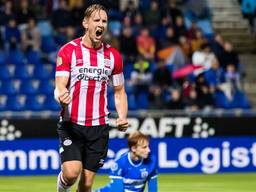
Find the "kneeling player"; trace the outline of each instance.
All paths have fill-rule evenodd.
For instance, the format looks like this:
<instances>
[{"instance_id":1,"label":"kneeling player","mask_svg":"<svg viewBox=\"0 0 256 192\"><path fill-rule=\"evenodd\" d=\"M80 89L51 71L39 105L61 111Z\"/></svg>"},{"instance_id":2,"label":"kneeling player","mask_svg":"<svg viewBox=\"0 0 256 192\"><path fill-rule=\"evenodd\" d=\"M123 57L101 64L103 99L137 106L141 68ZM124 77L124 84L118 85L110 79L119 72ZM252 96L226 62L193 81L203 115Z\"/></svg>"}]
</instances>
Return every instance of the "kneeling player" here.
<instances>
[{"instance_id":1,"label":"kneeling player","mask_svg":"<svg viewBox=\"0 0 256 192\"><path fill-rule=\"evenodd\" d=\"M146 183L148 183L148 192L157 192L157 180L156 159L154 155L150 154L149 141L148 137L140 132L137 131L129 135L128 139L128 143L129 151L123 154L120 158L116 160L111 169L110 174L111 181L108 185L96 190L96 192L121 192L125 191L134 192L143 192L145 187Z\"/></svg>"}]
</instances>

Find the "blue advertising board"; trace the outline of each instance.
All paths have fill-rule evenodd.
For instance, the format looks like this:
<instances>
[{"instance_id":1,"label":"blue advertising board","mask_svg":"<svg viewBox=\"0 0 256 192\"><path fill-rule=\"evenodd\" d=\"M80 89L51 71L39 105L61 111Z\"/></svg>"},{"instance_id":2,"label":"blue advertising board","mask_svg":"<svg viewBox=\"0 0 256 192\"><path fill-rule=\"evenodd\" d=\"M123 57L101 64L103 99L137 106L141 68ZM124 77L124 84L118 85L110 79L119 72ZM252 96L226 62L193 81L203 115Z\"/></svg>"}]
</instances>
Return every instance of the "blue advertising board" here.
<instances>
[{"instance_id":1,"label":"blue advertising board","mask_svg":"<svg viewBox=\"0 0 256 192\"><path fill-rule=\"evenodd\" d=\"M158 169L160 173L203 173L208 174L228 172L251 172L256 171L256 137L232 138L222 138L217 138L198 139L186 138L171 138L151 139L150 147L152 152L157 156L158 162ZM58 148L58 139L20 139L22 140L6 141L0 141L0 175L29 175L58 174L60 167L60 162ZM111 139L109 145L108 157L106 159L104 166L100 171L100 173L107 173L111 165L115 158L127 150L127 143L126 139Z\"/></svg>"}]
</instances>

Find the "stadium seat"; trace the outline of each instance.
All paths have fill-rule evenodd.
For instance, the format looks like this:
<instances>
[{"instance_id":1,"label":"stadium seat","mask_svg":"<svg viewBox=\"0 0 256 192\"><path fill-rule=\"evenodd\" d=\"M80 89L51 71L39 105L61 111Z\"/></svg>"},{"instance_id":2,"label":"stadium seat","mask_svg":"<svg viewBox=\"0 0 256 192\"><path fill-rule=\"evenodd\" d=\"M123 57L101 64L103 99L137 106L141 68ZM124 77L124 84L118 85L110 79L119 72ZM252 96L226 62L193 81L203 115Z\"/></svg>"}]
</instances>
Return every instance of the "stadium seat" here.
<instances>
[{"instance_id":1,"label":"stadium seat","mask_svg":"<svg viewBox=\"0 0 256 192\"><path fill-rule=\"evenodd\" d=\"M44 104L45 109L44 107L45 110L58 111L60 110L60 105L55 100L53 95L49 96L48 95L45 99Z\"/></svg>"},{"instance_id":2,"label":"stadium seat","mask_svg":"<svg viewBox=\"0 0 256 192\"><path fill-rule=\"evenodd\" d=\"M2 66L0 66L0 79L3 80L9 80L12 76L9 70L8 66L4 65Z\"/></svg>"},{"instance_id":3,"label":"stadium seat","mask_svg":"<svg viewBox=\"0 0 256 192\"><path fill-rule=\"evenodd\" d=\"M44 104L43 106L44 101L44 97L43 96L33 95L31 96L27 96L26 99L25 106L27 110L38 111L40 111L44 109Z\"/></svg>"},{"instance_id":4,"label":"stadium seat","mask_svg":"<svg viewBox=\"0 0 256 192\"><path fill-rule=\"evenodd\" d=\"M50 53L56 51L57 47L55 43L55 42L54 38L50 35L48 36L42 36L41 40L42 44L41 43L41 48L44 53Z\"/></svg>"},{"instance_id":5,"label":"stadium seat","mask_svg":"<svg viewBox=\"0 0 256 192\"><path fill-rule=\"evenodd\" d=\"M7 96L5 95L0 95L0 112L8 110L6 108L6 106Z\"/></svg>"},{"instance_id":6,"label":"stadium seat","mask_svg":"<svg viewBox=\"0 0 256 192\"><path fill-rule=\"evenodd\" d=\"M40 93L42 94L51 95L54 91L54 83L50 80L41 80L39 84L39 87L38 88Z\"/></svg>"},{"instance_id":7,"label":"stadium seat","mask_svg":"<svg viewBox=\"0 0 256 192\"><path fill-rule=\"evenodd\" d=\"M132 94L129 94L128 97L128 109L131 110L137 110L138 108L135 98L136 97Z\"/></svg>"},{"instance_id":8,"label":"stadium seat","mask_svg":"<svg viewBox=\"0 0 256 192\"><path fill-rule=\"evenodd\" d=\"M6 64L6 54L2 51L0 51L0 66L2 66Z\"/></svg>"},{"instance_id":9,"label":"stadium seat","mask_svg":"<svg viewBox=\"0 0 256 192\"><path fill-rule=\"evenodd\" d=\"M22 52L20 50L16 49L17 50L11 50L8 55L7 62L9 64L14 64L18 66L19 65L23 65L24 63L24 56Z\"/></svg>"},{"instance_id":10,"label":"stadium seat","mask_svg":"<svg viewBox=\"0 0 256 192\"><path fill-rule=\"evenodd\" d=\"M50 77L50 73L46 68L44 65L38 65L34 67L34 69L33 76L38 79L43 80L49 79Z\"/></svg>"},{"instance_id":11,"label":"stadium seat","mask_svg":"<svg viewBox=\"0 0 256 192\"><path fill-rule=\"evenodd\" d=\"M32 50L28 52L27 56L27 60L28 64L41 65L42 65L41 61L40 60L40 53L37 51L32 51Z\"/></svg>"},{"instance_id":12,"label":"stadium seat","mask_svg":"<svg viewBox=\"0 0 256 192\"><path fill-rule=\"evenodd\" d=\"M11 81L5 81L3 82L2 83L2 87L1 85L2 89L2 93L5 94L10 95L14 95L18 93L19 93L19 82Z\"/></svg>"},{"instance_id":13,"label":"stadium seat","mask_svg":"<svg viewBox=\"0 0 256 192\"><path fill-rule=\"evenodd\" d=\"M25 80L29 79L31 76L30 72L29 74L28 66L26 65L19 65L21 66L16 66L14 74L14 77L17 78Z\"/></svg>"},{"instance_id":14,"label":"stadium seat","mask_svg":"<svg viewBox=\"0 0 256 192\"><path fill-rule=\"evenodd\" d=\"M148 109L148 94L144 92L143 92L139 94L137 98L137 102L138 106L137 107L141 109Z\"/></svg>"},{"instance_id":15,"label":"stadium seat","mask_svg":"<svg viewBox=\"0 0 256 192\"><path fill-rule=\"evenodd\" d=\"M14 95L12 96L8 96L6 108L9 110L14 111L24 111L25 109L25 96L18 95Z\"/></svg>"},{"instance_id":16,"label":"stadium seat","mask_svg":"<svg viewBox=\"0 0 256 192\"><path fill-rule=\"evenodd\" d=\"M109 93L111 94L108 94L108 109L111 110L115 110L114 94L113 93Z\"/></svg>"},{"instance_id":17,"label":"stadium seat","mask_svg":"<svg viewBox=\"0 0 256 192\"><path fill-rule=\"evenodd\" d=\"M38 94L38 88L39 84L38 80L25 80L27 81L23 81L21 82L20 91L21 94L32 95Z\"/></svg>"}]
</instances>

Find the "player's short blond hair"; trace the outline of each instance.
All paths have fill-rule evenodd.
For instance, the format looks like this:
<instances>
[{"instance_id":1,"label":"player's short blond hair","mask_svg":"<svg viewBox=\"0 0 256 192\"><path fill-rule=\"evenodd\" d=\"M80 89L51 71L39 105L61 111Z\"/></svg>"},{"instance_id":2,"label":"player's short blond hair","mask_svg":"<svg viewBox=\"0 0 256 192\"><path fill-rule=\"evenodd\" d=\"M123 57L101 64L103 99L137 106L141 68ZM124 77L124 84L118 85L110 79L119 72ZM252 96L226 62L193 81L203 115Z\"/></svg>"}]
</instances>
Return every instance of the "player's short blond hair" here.
<instances>
[{"instance_id":1,"label":"player's short blond hair","mask_svg":"<svg viewBox=\"0 0 256 192\"><path fill-rule=\"evenodd\" d=\"M98 10L98 11L102 10L106 12L107 14L107 10L103 5L99 4L93 4L91 5L85 10L84 15L84 19L88 19L92 14L94 11Z\"/></svg>"},{"instance_id":2,"label":"player's short blond hair","mask_svg":"<svg viewBox=\"0 0 256 192\"><path fill-rule=\"evenodd\" d=\"M136 145L143 142L144 141L149 141L149 137L148 136L144 134L139 131L135 131L135 132L130 133L128 137L128 146L130 150L133 146L137 146Z\"/></svg>"}]
</instances>

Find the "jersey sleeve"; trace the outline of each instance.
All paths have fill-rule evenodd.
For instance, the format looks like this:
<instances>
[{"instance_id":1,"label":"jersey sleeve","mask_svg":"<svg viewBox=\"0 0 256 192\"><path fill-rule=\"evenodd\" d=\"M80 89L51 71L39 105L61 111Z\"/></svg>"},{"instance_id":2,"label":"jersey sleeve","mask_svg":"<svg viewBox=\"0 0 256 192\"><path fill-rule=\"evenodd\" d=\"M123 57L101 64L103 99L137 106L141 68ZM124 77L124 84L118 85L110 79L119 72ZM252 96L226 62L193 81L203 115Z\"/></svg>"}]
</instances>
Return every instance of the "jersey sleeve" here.
<instances>
[{"instance_id":1,"label":"jersey sleeve","mask_svg":"<svg viewBox=\"0 0 256 192\"><path fill-rule=\"evenodd\" d=\"M158 184L157 175L158 177L157 166L156 157L153 155L151 155L151 163L152 171L148 178L148 192L157 192L158 188Z\"/></svg>"},{"instance_id":2,"label":"jersey sleeve","mask_svg":"<svg viewBox=\"0 0 256 192\"><path fill-rule=\"evenodd\" d=\"M62 47L59 51L57 55L56 68L56 77L59 76L64 76L69 77L70 72L71 58L71 53L70 55L69 50L67 46L63 46L65 47Z\"/></svg>"},{"instance_id":3,"label":"jersey sleeve","mask_svg":"<svg viewBox=\"0 0 256 192\"><path fill-rule=\"evenodd\" d=\"M113 49L111 50L113 51L111 51L113 55L114 61L114 68L112 72L112 76L111 79L114 86L116 86L124 84L123 66L123 63L122 58L120 54L117 50Z\"/></svg>"}]
</instances>

